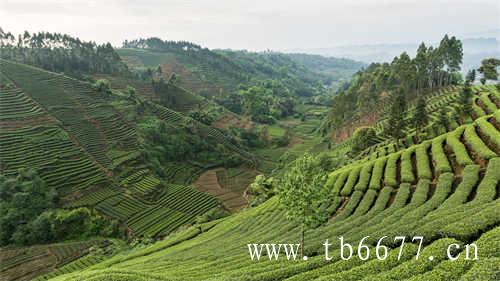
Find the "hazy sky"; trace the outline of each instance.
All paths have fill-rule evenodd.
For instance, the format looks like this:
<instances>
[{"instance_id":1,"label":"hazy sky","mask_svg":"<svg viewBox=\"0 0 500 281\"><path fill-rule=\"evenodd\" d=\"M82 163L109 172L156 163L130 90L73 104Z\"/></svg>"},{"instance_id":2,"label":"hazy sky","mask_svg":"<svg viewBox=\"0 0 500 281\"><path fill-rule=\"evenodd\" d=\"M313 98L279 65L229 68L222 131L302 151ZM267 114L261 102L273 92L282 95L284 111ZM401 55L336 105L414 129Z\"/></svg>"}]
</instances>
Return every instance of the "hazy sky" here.
<instances>
[{"instance_id":1,"label":"hazy sky","mask_svg":"<svg viewBox=\"0 0 500 281\"><path fill-rule=\"evenodd\" d=\"M168 0L164 1L156 0L129 1L125 0L96 1L86 0L66 1L62 0L0 0L0 28L16 33L24 31L46 31L67 33L89 41L108 42L120 47L122 40L154 36L172 40L187 40L212 48L225 48L259 50L271 49L275 50L324 47L349 44L400 43L437 40L445 33L462 36L480 34L500 27L500 1L496 0L289 0Z\"/></svg>"}]
</instances>

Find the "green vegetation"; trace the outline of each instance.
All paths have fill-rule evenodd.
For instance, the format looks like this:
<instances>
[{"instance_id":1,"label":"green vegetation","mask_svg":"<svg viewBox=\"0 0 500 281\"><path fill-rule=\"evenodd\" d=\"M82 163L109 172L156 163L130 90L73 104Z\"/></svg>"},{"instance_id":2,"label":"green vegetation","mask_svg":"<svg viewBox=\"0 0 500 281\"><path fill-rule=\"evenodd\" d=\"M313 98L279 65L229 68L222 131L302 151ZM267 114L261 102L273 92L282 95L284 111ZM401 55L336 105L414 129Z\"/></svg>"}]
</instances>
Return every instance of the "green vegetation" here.
<instances>
[{"instance_id":1,"label":"green vegetation","mask_svg":"<svg viewBox=\"0 0 500 281\"><path fill-rule=\"evenodd\" d=\"M314 159L307 153L304 157L296 160L293 167L285 173L282 180L279 185L279 195L281 204L286 208L286 214L287 218L298 221L301 226L301 253L303 253L305 247L304 240L304 235L306 228L310 228L324 220L325 215L320 206L325 202L326 198L325 194L321 191L324 184L324 177L321 176L320 172L314 162Z\"/></svg>"},{"instance_id":2,"label":"green vegetation","mask_svg":"<svg viewBox=\"0 0 500 281\"><path fill-rule=\"evenodd\" d=\"M98 45L93 42L84 42L79 39L65 34L44 32L35 33L31 34L26 31L21 35L15 36L10 32L6 32L0 29L0 40L2 44L1 48L2 50L0 58L5 59L14 60L19 62L36 66L52 71L78 75L81 73L128 73L128 67L123 63L111 44Z\"/></svg>"},{"instance_id":3,"label":"green vegetation","mask_svg":"<svg viewBox=\"0 0 500 281\"><path fill-rule=\"evenodd\" d=\"M494 85L473 85L475 72L469 72L463 85L459 73L462 56L461 41L446 35L437 47L419 46L414 59L403 53L390 63L373 64L355 74L354 79L339 90L332 103L333 89L357 66L355 62L304 55L207 49L192 43L166 41L155 38L126 41L119 51L70 38L43 33L21 37L22 44L1 45L8 59L0 59L0 256L0 280L77 280L456 280L493 279L498 258L500 154L500 95ZM265 253L259 261L252 260L246 251L248 243L287 243L301 246L298 260L272 259ZM336 240L341 236L352 245L354 253L371 250L370 258L341 259L338 242L329 247L330 262L324 259L324 240ZM480 248L480 260L466 259L464 245L476 242ZM374 259L378 241L383 237L388 259ZM494 61L486 60L479 72L485 77L492 77ZM451 252L461 257L452 263L445 255L450 242L462 246ZM398 236L407 238L400 260ZM35 66L66 73L88 82L40 69ZM423 235L422 246L410 238ZM12 36L2 32L2 40L12 41ZM420 259L414 258L420 246Z\"/></svg>"}]
</instances>

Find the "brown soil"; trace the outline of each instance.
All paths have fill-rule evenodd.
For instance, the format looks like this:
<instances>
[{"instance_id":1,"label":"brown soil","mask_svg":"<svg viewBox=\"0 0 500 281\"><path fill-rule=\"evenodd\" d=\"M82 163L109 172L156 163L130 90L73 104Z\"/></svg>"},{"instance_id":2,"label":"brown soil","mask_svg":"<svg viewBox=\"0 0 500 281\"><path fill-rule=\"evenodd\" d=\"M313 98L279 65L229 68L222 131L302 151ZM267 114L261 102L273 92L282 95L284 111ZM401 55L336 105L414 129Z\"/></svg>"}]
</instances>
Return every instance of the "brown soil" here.
<instances>
[{"instance_id":1,"label":"brown soil","mask_svg":"<svg viewBox=\"0 0 500 281\"><path fill-rule=\"evenodd\" d=\"M490 112L490 110L488 108L481 99L477 99L476 102L477 105L481 107L486 114L491 114L494 112Z\"/></svg>"},{"instance_id":2,"label":"brown soil","mask_svg":"<svg viewBox=\"0 0 500 281\"><path fill-rule=\"evenodd\" d=\"M247 130L253 128L255 125L252 121L241 117L231 113L228 113L212 123L212 126L219 129L226 129L232 127L242 128Z\"/></svg>"},{"instance_id":3,"label":"brown soil","mask_svg":"<svg viewBox=\"0 0 500 281\"><path fill-rule=\"evenodd\" d=\"M304 140L296 136L292 136L289 143L287 144L286 148L292 148L296 145L301 144L305 141Z\"/></svg>"},{"instance_id":4,"label":"brown soil","mask_svg":"<svg viewBox=\"0 0 500 281\"><path fill-rule=\"evenodd\" d=\"M33 258L33 259L14 267L0 273L0 280L8 281L13 280L19 281L30 280L38 276L52 271L57 262L56 257L48 253L38 256Z\"/></svg>"},{"instance_id":5,"label":"brown soil","mask_svg":"<svg viewBox=\"0 0 500 281\"><path fill-rule=\"evenodd\" d=\"M475 127L476 132L478 135L487 146L498 155L499 153L500 155L500 147L499 147L493 142L490 139L481 129L479 126Z\"/></svg>"},{"instance_id":6,"label":"brown soil","mask_svg":"<svg viewBox=\"0 0 500 281\"><path fill-rule=\"evenodd\" d=\"M463 169L465 167L463 167L457 163L456 158L451 148L448 144L445 143L444 146L444 151L452 168L454 174L457 175L462 175Z\"/></svg>"},{"instance_id":7,"label":"brown soil","mask_svg":"<svg viewBox=\"0 0 500 281\"><path fill-rule=\"evenodd\" d=\"M497 108L500 108L500 99L498 99L495 95L491 94L490 93L489 97L491 101L495 104Z\"/></svg>"},{"instance_id":8,"label":"brown soil","mask_svg":"<svg viewBox=\"0 0 500 281\"><path fill-rule=\"evenodd\" d=\"M43 115L38 117L26 119L21 119L5 121L0 121L0 129L5 130L15 130L19 129L23 127L33 127L41 125L53 125L58 123L55 119L48 115Z\"/></svg>"},{"instance_id":9,"label":"brown soil","mask_svg":"<svg viewBox=\"0 0 500 281\"><path fill-rule=\"evenodd\" d=\"M169 79L173 73L174 73L180 77L180 86L186 89L195 93L199 93L202 91L206 91L212 95L217 95L225 90L223 88L209 83L205 81L185 67L185 66L178 62L174 59L173 59L161 65L163 75L165 79Z\"/></svg>"},{"instance_id":10,"label":"brown soil","mask_svg":"<svg viewBox=\"0 0 500 281\"><path fill-rule=\"evenodd\" d=\"M222 168L218 168L209 170L201 174L199 178L195 181L193 185L200 191L208 193L214 196L223 202L223 205L231 211L235 211L244 207L248 204L247 199L241 194L231 191L230 189L222 188L218 181L217 174Z\"/></svg>"},{"instance_id":11,"label":"brown soil","mask_svg":"<svg viewBox=\"0 0 500 281\"><path fill-rule=\"evenodd\" d=\"M335 130L332 137L335 142L338 143L350 137L358 127L365 126L371 126L377 122L379 117L379 116L378 112L373 111L375 112L368 113L363 116L359 119L348 123Z\"/></svg>"}]
</instances>

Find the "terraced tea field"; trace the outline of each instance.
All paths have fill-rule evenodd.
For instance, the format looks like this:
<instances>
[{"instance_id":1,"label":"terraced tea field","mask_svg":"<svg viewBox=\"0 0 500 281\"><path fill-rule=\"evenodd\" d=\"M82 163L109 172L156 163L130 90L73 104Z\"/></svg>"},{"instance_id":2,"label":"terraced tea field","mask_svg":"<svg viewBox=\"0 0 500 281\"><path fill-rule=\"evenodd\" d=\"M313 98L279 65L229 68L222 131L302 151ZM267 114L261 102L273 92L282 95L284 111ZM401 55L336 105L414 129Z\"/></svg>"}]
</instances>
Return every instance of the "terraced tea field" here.
<instances>
[{"instance_id":1,"label":"terraced tea field","mask_svg":"<svg viewBox=\"0 0 500 281\"><path fill-rule=\"evenodd\" d=\"M440 125L437 125L439 117L439 110L444 107L448 115L447 117L449 121L450 129L454 129L461 125L466 124L488 114L493 114L500 106L500 94L494 85L481 85L472 87L473 92L472 105L473 110L470 116L456 115L451 114L456 111L458 107L458 102L460 87L453 87L433 93L426 98L426 111L429 112L429 119L430 123L425 129L427 138L433 137L439 135L447 130ZM374 157L381 156L394 151L395 147L391 140L387 139L383 134L383 130L388 120L382 120L373 126L377 132L377 137L380 143L367 149L360 154L357 158L362 158L368 156ZM403 141L403 145L407 147L415 144L415 130L410 130L407 137ZM409 109L408 116L411 116L413 108Z\"/></svg>"},{"instance_id":2,"label":"terraced tea field","mask_svg":"<svg viewBox=\"0 0 500 281\"><path fill-rule=\"evenodd\" d=\"M91 84L29 66L0 59L0 79L2 83L0 87L0 160L1 173L8 176L15 175L20 168L35 168L47 184L57 189L59 195L63 196L62 204L66 209L84 206L94 208L104 214L119 220L127 226L131 234L138 236L163 236L188 223L192 223L197 216L218 205L216 199L208 194L200 192L189 186L169 185L162 182L141 163L136 127L131 124L107 102L109 98L105 94L95 91ZM183 122L188 117L158 105L172 122ZM207 128L207 134L224 139L220 132L212 128Z\"/></svg>"},{"instance_id":3,"label":"terraced tea field","mask_svg":"<svg viewBox=\"0 0 500 281\"><path fill-rule=\"evenodd\" d=\"M91 241L74 242L24 247L9 247L0 249L1 262L0 265L0 280L32 280L33 277L61 267L87 254L89 249L94 246L101 247L105 247L109 242L105 240L89 240Z\"/></svg>"},{"instance_id":4,"label":"terraced tea field","mask_svg":"<svg viewBox=\"0 0 500 281\"><path fill-rule=\"evenodd\" d=\"M297 243L300 238L300 226L285 218L285 211L275 197L258 206L223 220L204 233L195 228L187 229L149 247L120 255L76 273L62 276L53 280L79 280L83 278L95 280L108 280L112 278L127 278L131 280L494 280L498 273L500 226L499 200L500 164L500 110L477 119L473 123L461 126L452 131L417 145L381 156L368 157L366 161L353 163L329 174L325 186L331 197L329 209L332 215L329 222L306 232L305 254L310 258L306 261L289 261L284 258L270 261L266 256L259 261L252 261L247 250L248 243ZM333 239L341 235L354 246L366 235L365 244L373 251L378 240L384 236L389 249L387 258L383 260L375 259L373 255L366 261L354 256L348 260L340 259L338 243L330 247L331 260L325 261L322 245L326 239ZM465 258L464 247L457 248L452 254L461 254L457 260L451 262L446 255L446 249L451 243L465 244L475 242L479 250L477 261ZM414 259L418 243L410 243L409 238L418 235L425 237L419 260ZM406 248L398 261L399 243L394 242L397 235L407 237Z\"/></svg>"}]
</instances>

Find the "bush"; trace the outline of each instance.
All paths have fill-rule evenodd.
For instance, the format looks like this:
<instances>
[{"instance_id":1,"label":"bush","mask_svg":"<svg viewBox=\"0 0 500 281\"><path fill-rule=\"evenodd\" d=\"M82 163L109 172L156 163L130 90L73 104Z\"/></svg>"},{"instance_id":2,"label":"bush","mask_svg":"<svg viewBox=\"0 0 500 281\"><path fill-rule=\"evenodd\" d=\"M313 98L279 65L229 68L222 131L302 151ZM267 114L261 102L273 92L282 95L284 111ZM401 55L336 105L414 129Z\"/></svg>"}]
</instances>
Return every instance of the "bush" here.
<instances>
[{"instance_id":1,"label":"bush","mask_svg":"<svg viewBox=\"0 0 500 281\"><path fill-rule=\"evenodd\" d=\"M351 153L352 155L356 155L360 152L373 145L376 143L376 134L375 130L371 127L358 127L354 132L352 136L352 144Z\"/></svg>"},{"instance_id":2,"label":"bush","mask_svg":"<svg viewBox=\"0 0 500 281\"><path fill-rule=\"evenodd\" d=\"M413 173L412 168L411 155L413 154L414 150L415 149L411 148L406 150L402 153L401 160L401 181L410 183L414 181L415 181L415 177Z\"/></svg>"},{"instance_id":3,"label":"bush","mask_svg":"<svg viewBox=\"0 0 500 281\"><path fill-rule=\"evenodd\" d=\"M396 163L400 156L400 153L394 153L396 154L391 154L388 158L385 169L384 183L389 186L396 187L397 186L396 169ZM379 185L378 189L382 188Z\"/></svg>"},{"instance_id":4,"label":"bush","mask_svg":"<svg viewBox=\"0 0 500 281\"><path fill-rule=\"evenodd\" d=\"M354 210L355 210L362 198L364 193L360 191L354 191L350 197L348 203L346 204L344 209L337 216L332 219L335 221L339 221L344 219L350 216Z\"/></svg>"},{"instance_id":5,"label":"bush","mask_svg":"<svg viewBox=\"0 0 500 281\"><path fill-rule=\"evenodd\" d=\"M447 140L446 138L447 143L452 149L454 153L457 162L462 166L470 165L474 163L471 158L470 158L466 149L464 145L460 142L460 138L465 128L463 126L456 129L452 132L447 135Z\"/></svg>"},{"instance_id":6,"label":"bush","mask_svg":"<svg viewBox=\"0 0 500 281\"><path fill-rule=\"evenodd\" d=\"M479 174L480 166L478 165L469 165L464 168L462 180L458 186L453 194L439 207L442 208L448 208L457 206L466 202L469 195L473 188L476 184L479 178Z\"/></svg>"},{"instance_id":7,"label":"bush","mask_svg":"<svg viewBox=\"0 0 500 281\"><path fill-rule=\"evenodd\" d=\"M443 148L443 141L444 141L446 137L445 136L441 136L433 139L431 148L432 156L434 162L434 166L437 173L437 175L447 172L452 172L452 168L448 160Z\"/></svg>"},{"instance_id":8,"label":"bush","mask_svg":"<svg viewBox=\"0 0 500 281\"><path fill-rule=\"evenodd\" d=\"M110 82L106 79L98 79L94 84L93 86L94 90L95 90L105 95L105 96L109 96L111 92L111 86Z\"/></svg>"},{"instance_id":9,"label":"bush","mask_svg":"<svg viewBox=\"0 0 500 281\"><path fill-rule=\"evenodd\" d=\"M500 179L500 173L497 171L500 171L500 158L497 157L490 160L484 177L483 179L477 188L475 197L473 201L478 203L487 202L494 200L496 193L496 187Z\"/></svg>"},{"instance_id":10,"label":"bush","mask_svg":"<svg viewBox=\"0 0 500 281\"><path fill-rule=\"evenodd\" d=\"M372 170L374 164L372 162L369 163L364 165L363 166L361 170L359 180L357 184L355 185L354 190L365 191L368 187L368 183L369 183Z\"/></svg>"},{"instance_id":11,"label":"bush","mask_svg":"<svg viewBox=\"0 0 500 281\"><path fill-rule=\"evenodd\" d=\"M488 137L489 141L495 144L497 148L500 148L500 133L491 123L490 124L486 118L481 118L477 120L476 119L476 123L482 132Z\"/></svg>"},{"instance_id":12,"label":"bush","mask_svg":"<svg viewBox=\"0 0 500 281\"><path fill-rule=\"evenodd\" d=\"M347 177L348 178L350 171L350 169L339 174L335 182L333 190L333 194L335 195L339 194L346 181Z\"/></svg>"},{"instance_id":13,"label":"bush","mask_svg":"<svg viewBox=\"0 0 500 281\"><path fill-rule=\"evenodd\" d=\"M422 250L420 254L419 260L411 259L389 270L376 275L372 275L362 280L392 280L397 281L406 279L419 274L425 273L441 263L442 261L447 259L446 250L449 245L455 243L462 245L462 243L454 239L444 238L434 242ZM429 261L428 256L432 256L434 257L433 261ZM454 254L459 250L456 250L451 252Z\"/></svg>"},{"instance_id":14,"label":"bush","mask_svg":"<svg viewBox=\"0 0 500 281\"><path fill-rule=\"evenodd\" d=\"M343 196L348 196L352 193L354 186L358 179L361 169L360 165L356 167L352 168L349 174L349 176L346 183L342 189L340 194Z\"/></svg>"},{"instance_id":15,"label":"bush","mask_svg":"<svg viewBox=\"0 0 500 281\"><path fill-rule=\"evenodd\" d=\"M429 158L428 157L427 150L431 143L427 141L417 146L416 151L417 173L419 178L422 179L432 179L432 172L430 166Z\"/></svg>"},{"instance_id":16,"label":"bush","mask_svg":"<svg viewBox=\"0 0 500 281\"><path fill-rule=\"evenodd\" d=\"M357 207L353 215L353 217L363 215L370 210L374 201L378 194L379 193L375 190L371 189L367 191L366 192L361 201Z\"/></svg>"},{"instance_id":17,"label":"bush","mask_svg":"<svg viewBox=\"0 0 500 281\"><path fill-rule=\"evenodd\" d=\"M197 217L196 218L195 220L197 224L200 224L208 222L221 218L225 217L229 215L229 213L223 209L219 207L216 207L211 209L205 213Z\"/></svg>"},{"instance_id":18,"label":"bush","mask_svg":"<svg viewBox=\"0 0 500 281\"><path fill-rule=\"evenodd\" d=\"M370 189L374 189L378 190L382 184L382 182L381 182L384 169L387 159L387 157L382 157L384 158L380 158L375 161L372 173L372 176L370 180L369 187Z\"/></svg>"},{"instance_id":19,"label":"bush","mask_svg":"<svg viewBox=\"0 0 500 281\"><path fill-rule=\"evenodd\" d=\"M488 159L488 160L497 156L496 153L490 150L477 134L475 130L475 126L473 125L468 125L465 129L464 136L465 140L469 145L477 154L477 155L483 159Z\"/></svg>"}]
</instances>

